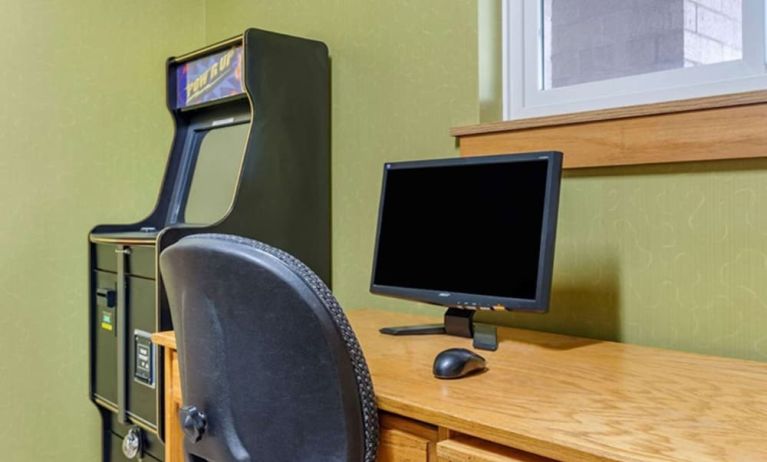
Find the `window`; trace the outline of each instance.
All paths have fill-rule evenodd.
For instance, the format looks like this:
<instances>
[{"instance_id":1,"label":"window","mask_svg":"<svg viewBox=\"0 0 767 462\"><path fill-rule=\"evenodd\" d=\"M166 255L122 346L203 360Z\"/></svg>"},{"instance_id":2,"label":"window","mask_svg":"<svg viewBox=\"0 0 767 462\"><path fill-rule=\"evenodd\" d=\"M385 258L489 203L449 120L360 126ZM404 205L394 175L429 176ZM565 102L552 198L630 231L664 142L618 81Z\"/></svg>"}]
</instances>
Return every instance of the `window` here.
<instances>
[{"instance_id":1,"label":"window","mask_svg":"<svg viewBox=\"0 0 767 462\"><path fill-rule=\"evenodd\" d=\"M516 119L757 90L767 88L767 74L765 64L765 0L505 0L503 16L504 119Z\"/></svg>"}]
</instances>

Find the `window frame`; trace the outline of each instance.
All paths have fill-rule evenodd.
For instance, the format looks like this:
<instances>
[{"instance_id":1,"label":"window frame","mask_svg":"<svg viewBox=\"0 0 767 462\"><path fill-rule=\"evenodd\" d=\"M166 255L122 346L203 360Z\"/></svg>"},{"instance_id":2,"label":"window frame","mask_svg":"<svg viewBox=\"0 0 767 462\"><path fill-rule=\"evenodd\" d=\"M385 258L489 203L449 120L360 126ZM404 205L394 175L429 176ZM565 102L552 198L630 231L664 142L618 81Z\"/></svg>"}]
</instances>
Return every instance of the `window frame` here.
<instances>
[{"instance_id":1,"label":"window frame","mask_svg":"<svg viewBox=\"0 0 767 462\"><path fill-rule=\"evenodd\" d=\"M503 120L512 120L679 100L760 90L767 88L767 35L766 31L767 11L764 0L743 0L743 59L686 68L681 68L590 82L549 89L543 89L543 0L502 0L502 28Z\"/></svg>"}]
</instances>

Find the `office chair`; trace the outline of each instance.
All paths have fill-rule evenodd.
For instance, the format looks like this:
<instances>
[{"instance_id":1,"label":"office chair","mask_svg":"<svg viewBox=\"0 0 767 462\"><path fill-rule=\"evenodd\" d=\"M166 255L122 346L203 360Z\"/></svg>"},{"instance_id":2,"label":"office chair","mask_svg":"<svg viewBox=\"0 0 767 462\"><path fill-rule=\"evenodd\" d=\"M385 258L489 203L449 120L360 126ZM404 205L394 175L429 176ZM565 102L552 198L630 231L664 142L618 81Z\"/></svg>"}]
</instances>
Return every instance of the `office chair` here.
<instances>
[{"instance_id":1,"label":"office chair","mask_svg":"<svg viewBox=\"0 0 767 462\"><path fill-rule=\"evenodd\" d=\"M183 404L179 417L184 430L187 461L313 462L321 461L375 462L378 441L378 420L374 393L368 369L358 342L340 306L326 285L303 263L285 252L256 241L229 235L202 234L187 237L165 250L160 257L161 276L168 297L178 348Z\"/></svg>"}]
</instances>

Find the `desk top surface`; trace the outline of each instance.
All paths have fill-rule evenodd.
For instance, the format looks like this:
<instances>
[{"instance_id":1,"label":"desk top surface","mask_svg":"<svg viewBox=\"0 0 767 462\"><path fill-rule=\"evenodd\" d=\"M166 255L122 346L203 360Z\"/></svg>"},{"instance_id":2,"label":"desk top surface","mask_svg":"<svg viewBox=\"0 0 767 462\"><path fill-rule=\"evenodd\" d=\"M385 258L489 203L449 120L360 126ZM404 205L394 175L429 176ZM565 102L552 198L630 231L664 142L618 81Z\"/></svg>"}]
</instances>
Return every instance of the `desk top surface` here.
<instances>
[{"instance_id":1,"label":"desk top surface","mask_svg":"<svg viewBox=\"0 0 767 462\"><path fill-rule=\"evenodd\" d=\"M471 340L447 336L388 337L377 332L379 327L434 322L434 318L373 310L356 310L348 313L369 365L380 409L539 454L567 461L619 460L634 461L767 461L767 363L744 361L515 329L499 328L499 349L495 352L479 352L488 360L487 372L457 380L436 380L431 373L432 360L442 350L455 347L471 348ZM153 336L157 343L175 347L174 335L162 333Z\"/></svg>"}]
</instances>

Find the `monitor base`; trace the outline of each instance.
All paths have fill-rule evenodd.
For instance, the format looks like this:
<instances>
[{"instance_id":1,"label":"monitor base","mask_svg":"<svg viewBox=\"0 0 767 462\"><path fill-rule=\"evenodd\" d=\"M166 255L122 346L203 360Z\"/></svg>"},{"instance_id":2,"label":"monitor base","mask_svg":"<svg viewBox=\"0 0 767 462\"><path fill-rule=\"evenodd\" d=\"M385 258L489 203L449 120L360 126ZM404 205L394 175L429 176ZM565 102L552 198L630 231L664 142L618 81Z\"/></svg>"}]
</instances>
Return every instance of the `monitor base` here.
<instances>
[{"instance_id":1,"label":"monitor base","mask_svg":"<svg viewBox=\"0 0 767 462\"><path fill-rule=\"evenodd\" d=\"M412 335L431 335L444 334L446 333L444 324L423 324L421 325L399 326L381 328L379 332L384 334L397 336Z\"/></svg>"},{"instance_id":2,"label":"monitor base","mask_svg":"<svg viewBox=\"0 0 767 462\"><path fill-rule=\"evenodd\" d=\"M483 324L477 324L476 328L473 321L475 310L466 310L455 308L449 308L445 314L443 324L429 324L405 326L385 327L379 330L382 334L391 335L437 335L442 334L453 335L466 338L472 338L474 348L485 350L494 351L498 348L497 334L495 326Z\"/></svg>"}]
</instances>

